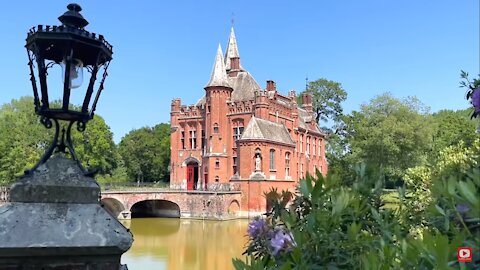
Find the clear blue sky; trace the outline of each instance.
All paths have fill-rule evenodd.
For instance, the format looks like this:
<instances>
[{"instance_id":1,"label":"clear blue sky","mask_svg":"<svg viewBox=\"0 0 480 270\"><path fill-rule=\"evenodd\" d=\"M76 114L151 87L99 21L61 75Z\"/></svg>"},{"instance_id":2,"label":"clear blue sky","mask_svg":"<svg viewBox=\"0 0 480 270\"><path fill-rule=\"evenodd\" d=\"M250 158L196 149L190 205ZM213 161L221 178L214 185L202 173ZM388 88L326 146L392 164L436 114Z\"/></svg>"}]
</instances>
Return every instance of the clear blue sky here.
<instances>
[{"instance_id":1,"label":"clear blue sky","mask_svg":"<svg viewBox=\"0 0 480 270\"><path fill-rule=\"evenodd\" d=\"M311 81L322 77L342 83L349 95L344 107L347 113L378 95L389 90L396 97L416 96L434 111L442 109L463 109L469 105L464 99L465 91L458 87L460 69L466 70L472 75L480 73L479 40L479 0L393 1L380 0L348 1L247 1L134 1L77 1L83 8L82 14L90 23L86 30L103 34L114 47L114 59L111 63L105 89L99 103L97 113L103 116L112 129L116 143L132 129L169 121L170 101L175 97L181 97L183 104L195 103L204 93L203 87L208 82L218 44L225 50L233 13L242 66L248 70L263 88L267 79L276 80L279 91L285 93L291 89L304 90L306 74ZM51 0L47 1L1 1L0 6L0 22L2 33L0 45L0 57L2 64L0 75L0 104L32 94L24 45L27 29L38 24L59 24L57 17L65 11L68 1Z\"/></svg>"}]
</instances>

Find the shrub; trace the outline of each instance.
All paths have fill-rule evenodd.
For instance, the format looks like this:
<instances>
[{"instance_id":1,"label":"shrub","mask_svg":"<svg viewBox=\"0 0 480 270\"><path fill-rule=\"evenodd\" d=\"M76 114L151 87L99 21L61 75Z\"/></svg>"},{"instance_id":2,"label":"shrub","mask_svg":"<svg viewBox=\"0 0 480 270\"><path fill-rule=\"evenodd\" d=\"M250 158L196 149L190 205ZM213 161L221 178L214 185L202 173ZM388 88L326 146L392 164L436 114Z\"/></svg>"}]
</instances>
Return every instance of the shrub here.
<instances>
[{"instance_id":1,"label":"shrub","mask_svg":"<svg viewBox=\"0 0 480 270\"><path fill-rule=\"evenodd\" d=\"M297 195L288 207L281 193L274 202L272 210L263 218L257 218L249 224L249 244L245 252L246 260L233 259L233 263L236 269L431 269L452 269L460 267L464 269L474 269L480 267L480 258L474 257L474 263L458 263L456 255L457 247L470 246L478 257L480 243L479 228L480 201L476 196L480 188L480 170L474 169L460 175L440 179L431 187L431 205L423 212L424 216L421 220L412 217L399 219L400 216L408 215L408 207L415 198L405 198L405 190L399 190L400 198L398 208L394 210L382 207L382 175L360 166L357 170L356 180L349 186L345 186L339 178L330 174L324 178L319 172L316 177L308 176L300 182ZM410 215L419 213L413 211Z\"/></svg>"}]
</instances>

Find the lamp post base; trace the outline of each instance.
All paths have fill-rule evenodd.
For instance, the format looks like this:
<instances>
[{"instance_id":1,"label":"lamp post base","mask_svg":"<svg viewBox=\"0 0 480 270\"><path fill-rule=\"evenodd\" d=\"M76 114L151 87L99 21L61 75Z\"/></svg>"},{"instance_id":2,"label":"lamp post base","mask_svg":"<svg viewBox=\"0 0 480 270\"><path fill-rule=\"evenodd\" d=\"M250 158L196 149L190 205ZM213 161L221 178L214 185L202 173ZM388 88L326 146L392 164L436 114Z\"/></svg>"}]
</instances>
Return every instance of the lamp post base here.
<instances>
[{"instance_id":1,"label":"lamp post base","mask_svg":"<svg viewBox=\"0 0 480 270\"><path fill-rule=\"evenodd\" d=\"M133 241L131 233L104 209L100 205L98 201L100 190L94 179L84 175L76 162L61 155L57 155L38 167L33 173L24 176L11 186L10 202L0 207L0 269L73 269L77 270L86 269L119 270L121 255L129 249Z\"/></svg>"}]
</instances>

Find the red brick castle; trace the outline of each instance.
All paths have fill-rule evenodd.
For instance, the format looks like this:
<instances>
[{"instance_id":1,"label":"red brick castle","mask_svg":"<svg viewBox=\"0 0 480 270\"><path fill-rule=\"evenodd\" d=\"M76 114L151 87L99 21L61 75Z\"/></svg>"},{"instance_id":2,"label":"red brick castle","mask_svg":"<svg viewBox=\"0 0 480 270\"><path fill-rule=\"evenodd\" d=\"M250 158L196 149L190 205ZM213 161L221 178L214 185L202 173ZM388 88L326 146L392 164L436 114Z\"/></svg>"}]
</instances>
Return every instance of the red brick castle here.
<instances>
[{"instance_id":1,"label":"red brick castle","mask_svg":"<svg viewBox=\"0 0 480 270\"><path fill-rule=\"evenodd\" d=\"M325 156L325 137L315 121L311 96L306 94L302 95L302 104L299 108L295 91L289 91L287 96L278 92L274 81L268 80L263 90L249 72L245 70L241 64L236 38L232 27L224 59L220 46L217 52L211 77L205 88L204 96L194 105L184 106L179 98L173 100L171 106L171 188L189 190L217 190L226 191L239 188L242 192L241 209L258 212L265 211L267 206L263 193L273 188L293 191L298 181L308 173L313 174L317 169L324 174L328 171Z\"/></svg>"}]
</instances>

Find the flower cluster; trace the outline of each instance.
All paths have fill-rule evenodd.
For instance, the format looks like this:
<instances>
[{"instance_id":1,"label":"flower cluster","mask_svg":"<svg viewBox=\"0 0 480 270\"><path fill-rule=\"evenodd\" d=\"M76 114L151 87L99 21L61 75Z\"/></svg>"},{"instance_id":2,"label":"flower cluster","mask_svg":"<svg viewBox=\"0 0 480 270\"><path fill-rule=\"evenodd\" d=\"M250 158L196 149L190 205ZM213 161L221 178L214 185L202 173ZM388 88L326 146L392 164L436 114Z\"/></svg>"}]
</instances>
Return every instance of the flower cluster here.
<instances>
[{"instance_id":1,"label":"flower cluster","mask_svg":"<svg viewBox=\"0 0 480 270\"><path fill-rule=\"evenodd\" d=\"M247 231L250 239L250 244L248 249L246 253L251 254L267 255L265 254L267 253L274 256L280 255L283 252L287 252L292 250L296 245L293 235L282 226L274 226L265 220L264 219L256 218L249 223Z\"/></svg>"},{"instance_id":2,"label":"flower cluster","mask_svg":"<svg viewBox=\"0 0 480 270\"><path fill-rule=\"evenodd\" d=\"M248 227L247 231L250 238L250 239L254 239L268 231L268 228L265 220L261 219L256 219L252 220L248 226Z\"/></svg>"},{"instance_id":3,"label":"flower cluster","mask_svg":"<svg viewBox=\"0 0 480 270\"><path fill-rule=\"evenodd\" d=\"M296 244L293 238L293 234L285 232L283 229L277 229L274 235L274 236L271 240L272 253L275 255L279 254L279 252L283 250L286 251L291 251L292 248L296 246Z\"/></svg>"},{"instance_id":4,"label":"flower cluster","mask_svg":"<svg viewBox=\"0 0 480 270\"><path fill-rule=\"evenodd\" d=\"M478 116L480 113L480 87L476 87L478 88L473 89L473 93L471 98L471 102L474 107L475 111L475 112Z\"/></svg>"}]
</instances>

